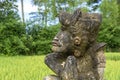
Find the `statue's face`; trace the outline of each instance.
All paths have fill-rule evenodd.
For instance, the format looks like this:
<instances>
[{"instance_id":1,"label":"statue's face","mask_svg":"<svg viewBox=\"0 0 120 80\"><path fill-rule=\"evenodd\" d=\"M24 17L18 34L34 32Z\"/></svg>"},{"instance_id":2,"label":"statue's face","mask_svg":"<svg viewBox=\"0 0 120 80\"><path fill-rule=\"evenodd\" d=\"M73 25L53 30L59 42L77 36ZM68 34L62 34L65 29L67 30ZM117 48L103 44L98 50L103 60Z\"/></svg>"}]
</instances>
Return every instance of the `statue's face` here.
<instances>
[{"instance_id":1,"label":"statue's face","mask_svg":"<svg viewBox=\"0 0 120 80\"><path fill-rule=\"evenodd\" d=\"M60 30L54 38L52 42L53 48L52 46L52 51L55 52L60 53L64 53L72 49L70 48L73 47L71 41L72 43L72 38L70 33L66 30Z\"/></svg>"}]
</instances>

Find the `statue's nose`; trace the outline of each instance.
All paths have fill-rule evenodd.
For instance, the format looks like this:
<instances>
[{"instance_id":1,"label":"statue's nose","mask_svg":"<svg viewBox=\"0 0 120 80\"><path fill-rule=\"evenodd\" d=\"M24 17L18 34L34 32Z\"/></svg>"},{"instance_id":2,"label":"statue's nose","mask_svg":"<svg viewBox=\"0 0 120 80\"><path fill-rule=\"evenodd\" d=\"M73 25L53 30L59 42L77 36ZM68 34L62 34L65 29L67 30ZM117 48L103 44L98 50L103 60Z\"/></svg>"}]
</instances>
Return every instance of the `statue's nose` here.
<instances>
[{"instance_id":1,"label":"statue's nose","mask_svg":"<svg viewBox=\"0 0 120 80\"><path fill-rule=\"evenodd\" d=\"M58 37L53 37L55 38L52 40L57 41L59 40Z\"/></svg>"}]
</instances>

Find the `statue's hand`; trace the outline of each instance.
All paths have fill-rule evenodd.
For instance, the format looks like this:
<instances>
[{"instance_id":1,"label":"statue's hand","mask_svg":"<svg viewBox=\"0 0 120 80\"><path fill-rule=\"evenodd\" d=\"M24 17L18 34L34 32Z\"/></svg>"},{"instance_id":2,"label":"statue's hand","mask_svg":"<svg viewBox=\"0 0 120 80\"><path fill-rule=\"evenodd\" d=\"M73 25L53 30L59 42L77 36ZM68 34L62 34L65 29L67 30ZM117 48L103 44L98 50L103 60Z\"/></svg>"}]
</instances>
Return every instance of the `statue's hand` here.
<instances>
[{"instance_id":1,"label":"statue's hand","mask_svg":"<svg viewBox=\"0 0 120 80\"><path fill-rule=\"evenodd\" d=\"M78 75L77 77L78 72L77 67L77 61L75 57L73 56L68 56L64 66L63 72L61 72L62 74L61 73L62 80L77 80L77 79Z\"/></svg>"},{"instance_id":2,"label":"statue's hand","mask_svg":"<svg viewBox=\"0 0 120 80\"><path fill-rule=\"evenodd\" d=\"M68 56L67 58L65 67L72 66L70 65L74 66L77 66L77 61L75 57L73 56Z\"/></svg>"},{"instance_id":3,"label":"statue's hand","mask_svg":"<svg viewBox=\"0 0 120 80\"><path fill-rule=\"evenodd\" d=\"M63 65L62 67L61 62L62 61L65 59L62 60L62 58L63 58L65 57L61 54L57 53L52 53L48 54L45 58L45 64L53 71L58 75L60 74L63 69Z\"/></svg>"}]
</instances>

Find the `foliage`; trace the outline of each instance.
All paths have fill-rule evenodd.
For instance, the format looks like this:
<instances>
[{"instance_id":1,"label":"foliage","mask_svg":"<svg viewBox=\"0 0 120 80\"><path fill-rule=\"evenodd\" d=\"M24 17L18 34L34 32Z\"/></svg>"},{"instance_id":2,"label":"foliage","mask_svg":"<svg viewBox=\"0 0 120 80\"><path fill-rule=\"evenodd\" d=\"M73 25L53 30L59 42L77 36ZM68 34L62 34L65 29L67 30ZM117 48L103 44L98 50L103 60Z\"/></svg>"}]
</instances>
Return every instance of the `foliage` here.
<instances>
[{"instance_id":1,"label":"foliage","mask_svg":"<svg viewBox=\"0 0 120 80\"><path fill-rule=\"evenodd\" d=\"M60 24L58 24L58 15L59 11L63 10L64 11L70 12L70 13L77 8L82 8L81 10L85 11L86 12L93 12L88 10L89 8L87 7L93 7L93 11L99 8L99 13L100 11L103 16L103 21L101 26L100 29L98 40L100 42L106 42L107 44L107 51L119 51L120 49L120 36L119 38L120 30L120 4L119 0L102 0L104 1L99 0L48 0L32 0L34 4L38 6L38 12L35 12L29 13L33 16L24 24L26 24L26 28L21 21L19 16L17 12L18 12L18 8L16 4L14 3L18 0L3 0L1 1L0 2L0 54L11 55L23 55L46 54L51 52L51 42L55 35L58 31L60 26ZM95 6L97 8L94 8L93 4L96 3L98 4L98 1L100 4L100 1L101 1L100 7L99 5ZM88 5L85 4L88 3Z\"/></svg>"},{"instance_id":2,"label":"foliage","mask_svg":"<svg viewBox=\"0 0 120 80\"><path fill-rule=\"evenodd\" d=\"M90 8L91 6L90 12L93 11L95 11L99 9L99 6L102 0L88 0L87 3Z\"/></svg>"},{"instance_id":3,"label":"foliage","mask_svg":"<svg viewBox=\"0 0 120 80\"><path fill-rule=\"evenodd\" d=\"M85 9L84 5L80 6L82 3L83 2L88 1L86 0L32 0L33 4L38 6L38 10L39 16L37 16L41 18L40 22L41 20L42 24L40 25L44 24L42 25L45 26L45 27L50 25L47 25L51 22L54 22L55 20L58 21L56 20L60 11L66 11L72 13L74 9L75 10L77 8L78 8L82 7L80 8L84 7Z\"/></svg>"},{"instance_id":4,"label":"foliage","mask_svg":"<svg viewBox=\"0 0 120 80\"><path fill-rule=\"evenodd\" d=\"M36 24L34 24L31 28L31 24L30 27L28 25L27 34L27 39L25 43L26 43L27 48L29 48L29 50L28 54L44 54L42 53L46 54L51 52L51 44L52 40L57 32L58 32L58 29L59 25L56 25L52 26L45 28L47 27L42 27Z\"/></svg>"},{"instance_id":5,"label":"foliage","mask_svg":"<svg viewBox=\"0 0 120 80\"><path fill-rule=\"evenodd\" d=\"M0 79L3 80L43 80L44 77L51 74L55 74L44 64L44 57L46 56L18 56L10 57L4 56L0 56L0 64L1 62L0 69L1 73L0 74ZM107 59L105 73L105 80L119 80L120 78L120 66L119 68L120 64L120 54L118 53L107 53L106 56ZM117 57L117 60L109 59L117 56L119 55L119 57Z\"/></svg>"},{"instance_id":6,"label":"foliage","mask_svg":"<svg viewBox=\"0 0 120 80\"><path fill-rule=\"evenodd\" d=\"M15 0L11 1L7 0L2 0L0 3L0 54L12 55L16 55L21 53L24 52L25 48L26 48L23 43L21 39L24 35L25 33L25 27L21 24L20 19L17 13L18 9L17 11L17 5L13 4L17 1Z\"/></svg>"},{"instance_id":7,"label":"foliage","mask_svg":"<svg viewBox=\"0 0 120 80\"><path fill-rule=\"evenodd\" d=\"M119 50L120 46L120 36L119 38L120 30L120 24L119 26L118 21L119 15L120 17L118 10L119 12L118 4L117 6L117 1L115 0L103 0L102 5L101 3L100 9L102 13L103 17L103 21L101 26L98 40L101 41L108 43L107 44L107 51L114 51L115 49Z\"/></svg>"},{"instance_id":8,"label":"foliage","mask_svg":"<svg viewBox=\"0 0 120 80\"><path fill-rule=\"evenodd\" d=\"M57 27L54 27L59 25L57 25L49 27L42 27L38 24L33 23L32 25L32 22L28 23L26 29L25 27L20 20L20 19L17 13L18 9L17 11L17 5L15 5L15 2L17 1L11 1L7 0L9 1L1 1L0 4L1 4L0 7L0 35L1 33L0 38L0 54L11 55L31 55L38 54L47 53L51 52L50 48L51 46L51 42L53 38L57 31Z\"/></svg>"}]
</instances>

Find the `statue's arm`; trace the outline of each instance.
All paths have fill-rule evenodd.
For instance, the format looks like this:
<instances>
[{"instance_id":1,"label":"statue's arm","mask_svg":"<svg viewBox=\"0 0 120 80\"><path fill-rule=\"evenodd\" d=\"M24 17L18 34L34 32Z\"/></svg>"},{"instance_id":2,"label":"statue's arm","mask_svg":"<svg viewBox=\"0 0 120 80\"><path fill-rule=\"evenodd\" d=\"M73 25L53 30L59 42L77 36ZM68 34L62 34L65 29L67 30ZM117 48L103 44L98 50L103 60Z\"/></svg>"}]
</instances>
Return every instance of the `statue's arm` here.
<instances>
[{"instance_id":1,"label":"statue's arm","mask_svg":"<svg viewBox=\"0 0 120 80\"><path fill-rule=\"evenodd\" d=\"M98 63L97 67L100 68L105 68L106 58L105 59L104 49L102 48L100 48L98 52L97 50L97 55L96 55L98 62Z\"/></svg>"},{"instance_id":2,"label":"statue's arm","mask_svg":"<svg viewBox=\"0 0 120 80\"><path fill-rule=\"evenodd\" d=\"M106 60L104 52L104 48L103 47L101 48L97 51L97 57L96 55L98 62L97 67L97 71L100 78L100 80L103 80L104 76L104 72L105 68Z\"/></svg>"},{"instance_id":3,"label":"statue's arm","mask_svg":"<svg viewBox=\"0 0 120 80\"><path fill-rule=\"evenodd\" d=\"M45 64L53 71L57 74L59 75L63 69L62 63L61 63L64 58L64 55L60 53L50 53L52 54L48 54L45 58Z\"/></svg>"},{"instance_id":4,"label":"statue's arm","mask_svg":"<svg viewBox=\"0 0 120 80\"><path fill-rule=\"evenodd\" d=\"M100 78L99 80L103 80L104 71L106 62L106 60L104 52L104 48L106 44L107 43L97 43L93 45L89 50L91 54L91 57L93 61L93 68L95 69L95 73L97 70L97 72L96 76Z\"/></svg>"},{"instance_id":5,"label":"statue's arm","mask_svg":"<svg viewBox=\"0 0 120 80\"><path fill-rule=\"evenodd\" d=\"M97 65L96 66L98 74L100 78L100 80L103 80L104 72L106 62L105 53L104 55L104 50L105 44L101 44L100 42L98 50L96 52Z\"/></svg>"}]
</instances>

